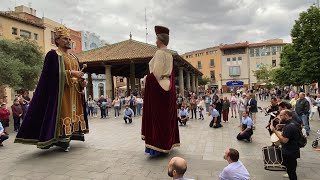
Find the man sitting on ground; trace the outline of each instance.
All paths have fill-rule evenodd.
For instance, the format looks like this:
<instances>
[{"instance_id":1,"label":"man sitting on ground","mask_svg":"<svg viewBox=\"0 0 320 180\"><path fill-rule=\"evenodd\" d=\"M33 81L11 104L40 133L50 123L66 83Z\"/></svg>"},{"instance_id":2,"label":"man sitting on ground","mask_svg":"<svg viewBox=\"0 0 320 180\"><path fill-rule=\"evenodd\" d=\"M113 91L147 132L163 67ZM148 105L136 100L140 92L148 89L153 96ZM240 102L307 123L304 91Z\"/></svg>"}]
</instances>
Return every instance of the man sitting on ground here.
<instances>
[{"instance_id":1,"label":"man sitting on ground","mask_svg":"<svg viewBox=\"0 0 320 180\"><path fill-rule=\"evenodd\" d=\"M179 117L177 118L179 118L180 126L185 125L186 125L186 123L189 119L188 112L185 108L185 106L181 106L181 109L179 113Z\"/></svg>"},{"instance_id":2,"label":"man sitting on ground","mask_svg":"<svg viewBox=\"0 0 320 180\"><path fill-rule=\"evenodd\" d=\"M246 139L249 142L251 142L251 136L253 135L253 131L252 129L253 125L253 121L252 120L249 116L249 114L247 111L243 112L243 116L240 130L242 131L238 134L237 139L240 140Z\"/></svg>"},{"instance_id":3,"label":"man sitting on ground","mask_svg":"<svg viewBox=\"0 0 320 180\"><path fill-rule=\"evenodd\" d=\"M209 126L214 128L218 128L222 127L221 122L221 118L217 118L220 116L220 112L219 114L218 110L216 110L215 105L210 105L210 109L213 109L209 112L211 112L212 119L209 125Z\"/></svg>"},{"instance_id":4,"label":"man sitting on ground","mask_svg":"<svg viewBox=\"0 0 320 180\"><path fill-rule=\"evenodd\" d=\"M183 158L179 157L175 157L171 159L168 165L168 176L172 177L173 179L174 180L192 180L194 179L189 179L183 178L184 175L187 169L187 163Z\"/></svg>"},{"instance_id":5,"label":"man sitting on ground","mask_svg":"<svg viewBox=\"0 0 320 180\"><path fill-rule=\"evenodd\" d=\"M223 170L219 177L220 179L221 180L229 180L236 179L247 180L250 178L250 174L249 173L245 167L239 159L239 153L236 149L230 148L229 148L225 151L224 155L224 159L228 161L229 165L223 169Z\"/></svg>"},{"instance_id":6,"label":"man sitting on ground","mask_svg":"<svg viewBox=\"0 0 320 180\"><path fill-rule=\"evenodd\" d=\"M132 118L134 115L134 113L132 109L128 107L130 106L126 105L125 107L124 114L124 120L127 125L127 121L128 119L129 123L132 123Z\"/></svg>"},{"instance_id":7,"label":"man sitting on ground","mask_svg":"<svg viewBox=\"0 0 320 180\"><path fill-rule=\"evenodd\" d=\"M0 123L0 147L4 145L1 143L9 138L9 136L4 133L4 129L2 125L2 123Z\"/></svg>"}]
</instances>

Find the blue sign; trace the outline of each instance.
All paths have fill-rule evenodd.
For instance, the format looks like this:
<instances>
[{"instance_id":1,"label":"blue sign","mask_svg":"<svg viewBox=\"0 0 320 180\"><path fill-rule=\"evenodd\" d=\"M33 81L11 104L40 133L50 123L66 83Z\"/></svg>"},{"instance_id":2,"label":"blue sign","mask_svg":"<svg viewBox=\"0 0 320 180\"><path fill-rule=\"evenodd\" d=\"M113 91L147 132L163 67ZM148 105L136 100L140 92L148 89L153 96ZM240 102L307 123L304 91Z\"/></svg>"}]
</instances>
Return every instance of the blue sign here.
<instances>
[{"instance_id":1,"label":"blue sign","mask_svg":"<svg viewBox=\"0 0 320 180\"><path fill-rule=\"evenodd\" d=\"M237 87L245 85L244 84L244 82L242 81L230 81L225 84L229 87Z\"/></svg>"}]
</instances>

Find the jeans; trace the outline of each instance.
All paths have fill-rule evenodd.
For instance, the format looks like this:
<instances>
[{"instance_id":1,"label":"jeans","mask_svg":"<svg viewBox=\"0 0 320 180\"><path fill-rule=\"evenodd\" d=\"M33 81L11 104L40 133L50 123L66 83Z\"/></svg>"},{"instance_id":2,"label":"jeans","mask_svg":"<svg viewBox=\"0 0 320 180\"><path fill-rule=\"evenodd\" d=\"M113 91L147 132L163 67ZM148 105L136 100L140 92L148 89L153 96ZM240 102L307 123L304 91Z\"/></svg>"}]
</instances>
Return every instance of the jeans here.
<instances>
[{"instance_id":1,"label":"jeans","mask_svg":"<svg viewBox=\"0 0 320 180\"><path fill-rule=\"evenodd\" d=\"M0 144L4 141L8 139L10 137L7 135L1 135L0 140Z\"/></svg>"},{"instance_id":2,"label":"jeans","mask_svg":"<svg viewBox=\"0 0 320 180\"><path fill-rule=\"evenodd\" d=\"M137 104L137 115L141 115L142 104Z\"/></svg>"},{"instance_id":3,"label":"jeans","mask_svg":"<svg viewBox=\"0 0 320 180\"><path fill-rule=\"evenodd\" d=\"M299 117L302 121L304 126L304 128L309 135L310 129L308 115L304 114L301 115L299 115Z\"/></svg>"},{"instance_id":4,"label":"jeans","mask_svg":"<svg viewBox=\"0 0 320 180\"><path fill-rule=\"evenodd\" d=\"M94 116L93 115L93 111L94 107L88 107L88 115Z\"/></svg>"},{"instance_id":5,"label":"jeans","mask_svg":"<svg viewBox=\"0 0 320 180\"><path fill-rule=\"evenodd\" d=\"M209 109L210 103L205 103L206 112L209 112Z\"/></svg>"},{"instance_id":6,"label":"jeans","mask_svg":"<svg viewBox=\"0 0 320 180\"><path fill-rule=\"evenodd\" d=\"M115 117L119 116L117 117L119 117L120 106L114 106L114 109Z\"/></svg>"},{"instance_id":7,"label":"jeans","mask_svg":"<svg viewBox=\"0 0 320 180\"><path fill-rule=\"evenodd\" d=\"M297 180L297 176L296 172L297 162L296 158L294 158L290 156L283 155L283 163L286 168L286 170L289 176L290 180Z\"/></svg>"},{"instance_id":8,"label":"jeans","mask_svg":"<svg viewBox=\"0 0 320 180\"><path fill-rule=\"evenodd\" d=\"M104 108L100 108L101 114L101 118L107 117L106 116L106 109Z\"/></svg>"}]
</instances>

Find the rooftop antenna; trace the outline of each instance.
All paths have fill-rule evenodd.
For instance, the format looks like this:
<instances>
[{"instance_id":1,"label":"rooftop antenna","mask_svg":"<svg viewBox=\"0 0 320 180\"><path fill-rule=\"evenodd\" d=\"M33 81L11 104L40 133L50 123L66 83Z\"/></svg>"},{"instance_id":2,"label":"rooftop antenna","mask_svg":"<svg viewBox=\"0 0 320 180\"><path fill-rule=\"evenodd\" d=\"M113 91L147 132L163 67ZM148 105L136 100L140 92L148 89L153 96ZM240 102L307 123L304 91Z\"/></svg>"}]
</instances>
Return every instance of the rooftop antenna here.
<instances>
[{"instance_id":1,"label":"rooftop antenna","mask_svg":"<svg viewBox=\"0 0 320 180\"><path fill-rule=\"evenodd\" d=\"M147 10L145 7L145 23L146 29L145 27L146 31L146 43L148 43L148 35L147 22Z\"/></svg>"},{"instance_id":2,"label":"rooftop antenna","mask_svg":"<svg viewBox=\"0 0 320 180\"><path fill-rule=\"evenodd\" d=\"M130 40L132 40L132 35L130 31L130 36L129 34Z\"/></svg>"},{"instance_id":3,"label":"rooftop antenna","mask_svg":"<svg viewBox=\"0 0 320 180\"><path fill-rule=\"evenodd\" d=\"M63 19L60 19L61 24L63 24Z\"/></svg>"}]
</instances>

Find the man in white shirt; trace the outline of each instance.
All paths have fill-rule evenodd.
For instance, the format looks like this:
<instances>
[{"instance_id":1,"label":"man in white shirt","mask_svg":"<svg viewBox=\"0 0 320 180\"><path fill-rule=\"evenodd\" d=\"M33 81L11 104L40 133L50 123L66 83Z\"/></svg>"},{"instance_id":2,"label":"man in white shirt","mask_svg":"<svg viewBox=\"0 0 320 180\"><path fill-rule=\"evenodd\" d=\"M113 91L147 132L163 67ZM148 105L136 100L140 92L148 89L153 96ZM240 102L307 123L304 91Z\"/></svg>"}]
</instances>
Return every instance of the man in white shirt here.
<instances>
[{"instance_id":1,"label":"man in white shirt","mask_svg":"<svg viewBox=\"0 0 320 180\"><path fill-rule=\"evenodd\" d=\"M239 159L239 153L236 149L230 148L229 147L226 151L225 150L224 159L228 161L229 165L225 167L219 177L220 180L232 180L236 179L243 180L247 180L250 178L250 174L249 173L245 167Z\"/></svg>"},{"instance_id":2,"label":"man in white shirt","mask_svg":"<svg viewBox=\"0 0 320 180\"><path fill-rule=\"evenodd\" d=\"M4 129L2 125L2 123L0 123L0 147L4 146L3 145L2 142L8 139L10 137L4 133Z\"/></svg>"},{"instance_id":3,"label":"man in white shirt","mask_svg":"<svg viewBox=\"0 0 320 180\"><path fill-rule=\"evenodd\" d=\"M134 113L132 109L128 107L130 106L126 105L125 107L124 114L124 120L127 125L128 122L127 121L128 119L129 123L132 123L132 118L134 115Z\"/></svg>"}]
</instances>

